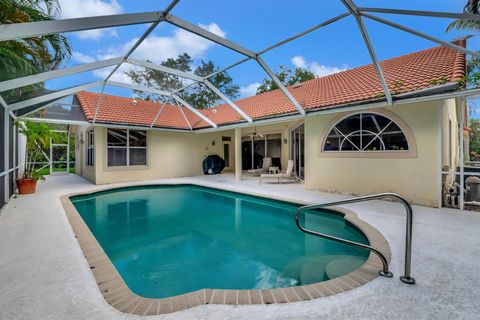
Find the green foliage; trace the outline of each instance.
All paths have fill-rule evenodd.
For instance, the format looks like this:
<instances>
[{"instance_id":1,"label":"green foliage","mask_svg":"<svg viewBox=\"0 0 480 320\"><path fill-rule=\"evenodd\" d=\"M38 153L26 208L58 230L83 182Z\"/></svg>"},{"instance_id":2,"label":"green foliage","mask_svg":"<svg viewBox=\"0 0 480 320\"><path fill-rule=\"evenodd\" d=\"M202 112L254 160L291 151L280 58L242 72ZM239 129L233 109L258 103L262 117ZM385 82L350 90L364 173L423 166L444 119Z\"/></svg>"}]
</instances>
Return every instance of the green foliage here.
<instances>
[{"instance_id":1,"label":"green foliage","mask_svg":"<svg viewBox=\"0 0 480 320\"><path fill-rule=\"evenodd\" d=\"M47 168L40 169L37 174L40 176L50 175L50 169L49 167L45 167ZM66 168L53 168L52 171L57 172L66 172ZM69 169L69 173L71 174L75 174L75 167L70 167Z\"/></svg>"},{"instance_id":2,"label":"green foliage","mask_svg":"<svg viewBox=\"0 0 480 320\"><path fill-rule=\"evenodd\" d=\"M145 69L127 71L126 75L130 77L136 84L152 87L163 90L172 91L178 90L187 84L183 78L155 70L145 68ZM218 96L202 85L198 84L176 93L183 99L196 108L201 109L209 108L221 102ZM239 87L233 83L233 80L227 72L220 72L208 80L228 97L232 99L238 98ZM187 53L183 53L176 58L170 58L160 64L161 65L185 72L192 72L193 59ZM204 77L213 73L219 70L212 61L202 61L195 69L193 74ZM165 97L150 93L145 92L135 91L135 96L141 99L162 102L172 102Z\"/></svg>"},{"instance_id":3,"label":"green foliage","mask_svg":"<svg viewBox=\"0 0 480 320\"><path fill-rule=\"evenodd\" d=\"M180 77L162 72L154 69L145 68L137 70L132 69L124 73L133 80L133 82L150 87L153 87L165 90L172 91L180 89L183 85L183 81ZM163 62L161 62L161 65L185 72L190 72L191 70L192 58L187 54L185 53L180 55L175 59L170 58ZM135 91L135 96L140 99L152 101L165 102L165 97L146 92L139 91Z\"/></svg>"},{"instance_id":4,"label":"green foliage","mask_svg":"<svg viewBox=\"0 0 480 320\"><path fill-rule=\"evenodd\" d=\"M18 121L14 123L18 128L18 132L26 136L25 168L24 167L23 178L37 179L38 180L43 179L43 176L35 172L35 159L41 158L42 151L40 150L49 148L50 144L50 140L54 135L47 124L43 123L36 123L28 120L26 121Z\"/></svg>"},{"instance_id":5,"label":"green foliage","mask_svg":"<svg viewBox=\"0 0 480 320\"><path fill-rule=\"evenodd\" d=\"M292 70L282 65L278 67L281 70L275 73L277 77L283 85L287 86L292 85L316 78L315 75L311 72L305 69L297 67L292 74ZM261 85L257 89L257 94L278 89L277 85L274 81L269 78L264 78Z\"/></svg>"},{"instance_id":6,"label":"green foliage","mask_svg":"<svg viewBox=\"0 0 480 320\"><path fill-rule=\"evenodd\" d=\"M471 88L476 88L480 87L480 58L476 57L469 57L467 63L467 75L465 81L468 87Z\"/></svg>"},{"instance_id":7,"label":"green foliage","mask_svg":"<svg viewBox=\"0 0 480 320\"><path fill-rule=\"evenodd\" d=\"M37 37L16 40L12 40L0 42L0 81L55 69L70 57L71 53L71 48L67 37L61 34L54 34ZM58 0L0 0L0 24L7 24L33 22L53 20L60 10L59 4ZM9 96L20 96L31 91L43 86L41 84L26 87L1 94L8 99Z\"/></svg>"},{"instance_id":8,"label":"green foliage","mask_svg":"<svg viewBox=\"0 0 480 320\"><path fill-rule=\"evenodd\" d=\"M480 121L476 119L471 118L470 120L469 118L469 127L471 130L470 141L469 143L470 147L470 151L471 153L480 154Z\"/></svg>"},{"instance_id":9,"label":"green foliage","mask_svg":"<svg viewBox=\"0 0 480 320\"><path fill-rule=\"evenodd\" d=\"M469 56L467 63L467 75L465 79L466 85L470 88L476 88L480 87L480 59L477 57L473 57ZM468 30L476 32L480 32L480 21L466 20L455 20L449 24L446 29L446 33L454 29L457 30ZM464 8L464 13L473 14L480 14L480 0L469 0Z\"/></svg>"},{"instance_id":10,"label":"green foliage","mask_svg":"<svg viewBox=\"0 0 480 320\"><path fill-rule=\"evenodd\" d=\"M466 20L455 20L449 24L447 28L447 32L453 29L460 30L465 30L480 31L480 22L478 21ZM466 5L464 8L464 13L471 14L479 14L480 12L480 0L468 0Z\"/></svg>"},{"instance_id":11,"label":"green foliage","mask_svg":"<svg viewBox=\"0 0 480 320\"><path fill-rule=\"evenodd\" d=\"M211 107L219 103L221 100L215 93L202 84L200 84L192 87L188 90L180 92L180 96L193 106L197 108L203 109ZM221 72L208 79L209 81L228 97L232 100L238 98L239 86L234 84L233 85L233 80L226 72ZM200 65L195 69L194 74L201 77L205 77L219 70L212 61L204 61L202 60Z\"/></svg>"}]
</instances>

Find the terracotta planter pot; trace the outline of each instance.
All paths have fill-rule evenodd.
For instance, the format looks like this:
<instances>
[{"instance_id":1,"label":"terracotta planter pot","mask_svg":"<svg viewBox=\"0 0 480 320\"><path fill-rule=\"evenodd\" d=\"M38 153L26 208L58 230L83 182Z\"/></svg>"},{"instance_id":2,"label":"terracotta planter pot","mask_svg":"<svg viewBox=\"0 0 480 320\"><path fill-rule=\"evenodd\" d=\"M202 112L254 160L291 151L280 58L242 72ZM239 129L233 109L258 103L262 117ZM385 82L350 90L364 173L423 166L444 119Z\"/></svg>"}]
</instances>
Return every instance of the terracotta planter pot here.
<instances>
[{"instance_id":1,"label":"terracotta planter pot","mask_svg":"<svg viewBox=\"0 0 480 320\"><path fill-rule=\"evenodd\" d=\"M18 179L17 182L19 193L20 194L30 194L35 193L36 189L37 181L34 179Z\"/></svg>"}]
</instances>

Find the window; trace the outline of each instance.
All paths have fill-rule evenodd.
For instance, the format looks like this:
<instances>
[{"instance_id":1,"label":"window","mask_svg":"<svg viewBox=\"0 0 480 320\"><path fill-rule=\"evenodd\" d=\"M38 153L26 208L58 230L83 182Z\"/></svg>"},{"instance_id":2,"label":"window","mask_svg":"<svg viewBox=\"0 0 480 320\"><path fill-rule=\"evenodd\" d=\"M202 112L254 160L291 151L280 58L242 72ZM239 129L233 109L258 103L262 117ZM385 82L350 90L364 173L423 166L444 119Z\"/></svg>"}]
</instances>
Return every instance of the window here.
<instances>
[{"instance_id":1,"label":"window","mask_svg":"<svg viewBox=\"0 0 480 320\"><path fill-rule=\"evenodd\" d=\"M226 142L223 146L224 150L223 149L224 155L225 167L230 167L229 159L230 157L230 145L227 143Z\"/></svg>"},{"instance_id":2,"label":"window","mask_svg":"<svg viewBox=\"0 0 480 320\"><path fill-rule=\"evenodd\" d=\"M373 113L358 113L350 116L340 121L332 128L327 137L323 146L323 151L327 152L336 151L357 152L392 151L405 151L410 150L406 136L397 124L392 120L382 115Z\"/></svg>"},{"instance_id":3,"label":"window","mask_svg":"<svg viewBox=\"0 0 480 320\"><path fill-rule=\"evenodd\" d=\"M108 166L125 166L146 165L147 151L147 135L146 131L123 129L107 129L107 159Z\"/></svg>"},{"instance_id":4,"label":"window","mask_svg":"<svg viewBox=\"0 0 480 320\"><path fill-rule=\"evenodd\" d=\"M86 157L87 166L94 166L94 130L92 129L87 132L87 159Z\"/></svg>"}]
</instances>

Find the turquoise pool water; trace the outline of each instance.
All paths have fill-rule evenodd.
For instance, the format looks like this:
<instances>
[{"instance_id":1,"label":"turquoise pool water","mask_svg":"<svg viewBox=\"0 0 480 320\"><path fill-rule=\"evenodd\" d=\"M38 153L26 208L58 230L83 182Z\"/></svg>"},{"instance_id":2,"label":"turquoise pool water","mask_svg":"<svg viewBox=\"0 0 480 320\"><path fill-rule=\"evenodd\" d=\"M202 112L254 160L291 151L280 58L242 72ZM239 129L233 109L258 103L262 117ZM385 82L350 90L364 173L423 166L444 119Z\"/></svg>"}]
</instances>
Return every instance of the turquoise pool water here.
<instances>
[{"instance_id":1,"label":"turquoise pool water","mask_svg":"<svg viewBox=\"0 0 480 320\"><path fill-rule=\"evenodd\" d=\"M323 281L345 274L361 266L368 257L368 251L344 245L302 233L295 225L294 214L298 205L214 189L189 185L173 186L146 186L117 189L86 195L71 197L72 202L130 289L139 295L151 298L161 298L189 292L204 288L227 289L262 289L300 285ZM307 212L303 222L308 228L364 243L369 243L361 232L345 222L342 216L323 212Z\"/></svg>"}]
</instances>

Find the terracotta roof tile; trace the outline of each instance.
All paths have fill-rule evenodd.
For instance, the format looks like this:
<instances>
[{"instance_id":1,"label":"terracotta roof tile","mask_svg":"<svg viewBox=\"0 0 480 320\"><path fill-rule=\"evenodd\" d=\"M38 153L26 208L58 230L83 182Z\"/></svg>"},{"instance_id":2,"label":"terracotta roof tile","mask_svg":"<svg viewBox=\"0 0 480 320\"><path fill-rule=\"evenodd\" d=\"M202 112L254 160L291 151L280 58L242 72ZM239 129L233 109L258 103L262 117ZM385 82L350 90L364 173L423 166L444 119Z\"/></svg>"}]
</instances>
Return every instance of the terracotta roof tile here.
<instances>
[{"instance_id":1,"label":"terracotta roof tile","mask_svg":"<svg viewBox=\"0 0 480 320\"><path fill-rule=\"evenodd\" d=\"M394 95L437 86L445 83L462 81L465 76L466 68L465 54L443 46L439 46L383 61L380 64L390 91ZM323 77L310 80L298 85L287 88L307 112L324 108L331 108L341 105L364 102L383 98L384 94L373 65L367 65ZM131 124L149 126L155 117L162 104L137 99L137 105L132 105L132 98L128 98L105 95L101 103L97 117L98 122ZM280 90L275 90L236 101L236 105L253 119L258 119L296 113L297 111L293 105ZM190 129L177 105L166 104L154 126L182 129ZM211 120L219 125L229 124L244 121L242 117L227 104L223 104L218 106L200 111ZM99 97L98 93L81 92L76 95L88 120L93 120L96 106ZM187 108L181 107L186 117L194 129L210 126ZM465 47L465 40L459 40L456 44Z\"/></svg>"}]
</instances>

